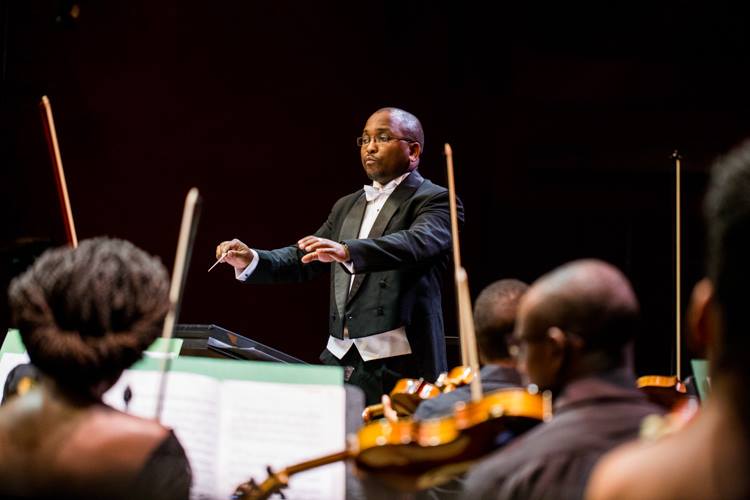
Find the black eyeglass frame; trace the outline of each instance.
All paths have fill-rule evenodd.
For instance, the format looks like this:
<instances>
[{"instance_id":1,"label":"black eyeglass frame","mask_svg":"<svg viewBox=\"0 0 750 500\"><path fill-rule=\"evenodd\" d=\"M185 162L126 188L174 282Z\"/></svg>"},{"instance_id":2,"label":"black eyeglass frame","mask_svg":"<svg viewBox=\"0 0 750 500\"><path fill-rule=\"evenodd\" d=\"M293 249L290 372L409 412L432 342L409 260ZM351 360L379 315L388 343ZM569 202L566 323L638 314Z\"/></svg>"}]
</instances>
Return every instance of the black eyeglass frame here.
<instances>
[{"instance_id":1,"label":"black eyeglass frame","mask_svg":"<svg viewBox=\"0 0 750 500\"><path fill-rule=\"evenodd\" d=\"M360 136L356 138L356 143L358 147L362 147L370 144L374 140L376 144L381 144L389 142L395 140L402 140L411 143L418 143L419 141L411 138L394 136L388 133L383 132L372 137L366 136ZM384 136L388 138L384 140L378 139ZM369 138L365 143L365 137Z\"/></svg>"}]
</instances>

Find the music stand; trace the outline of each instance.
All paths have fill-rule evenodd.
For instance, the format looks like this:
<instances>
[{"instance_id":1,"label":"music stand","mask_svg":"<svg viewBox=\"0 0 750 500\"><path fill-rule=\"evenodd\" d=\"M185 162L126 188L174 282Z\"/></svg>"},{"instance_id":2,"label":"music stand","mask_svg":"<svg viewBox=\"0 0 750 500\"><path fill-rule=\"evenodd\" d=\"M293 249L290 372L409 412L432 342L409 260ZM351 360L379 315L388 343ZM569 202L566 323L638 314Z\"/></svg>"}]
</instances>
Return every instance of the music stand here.
<instances>
[{"instance_id":1,"label":"music stand","mask_svg":"<svg viewBox=\"0 0 750 500\"><path fill-rule=\"evenodd\" d=\"M217 357L263 361L270 361L286 363L308 364L295 357L251 339L212 324L178 324L175 329L174 337L184 339L181 354L186 355Z\"/></svg>"}]
</instances>

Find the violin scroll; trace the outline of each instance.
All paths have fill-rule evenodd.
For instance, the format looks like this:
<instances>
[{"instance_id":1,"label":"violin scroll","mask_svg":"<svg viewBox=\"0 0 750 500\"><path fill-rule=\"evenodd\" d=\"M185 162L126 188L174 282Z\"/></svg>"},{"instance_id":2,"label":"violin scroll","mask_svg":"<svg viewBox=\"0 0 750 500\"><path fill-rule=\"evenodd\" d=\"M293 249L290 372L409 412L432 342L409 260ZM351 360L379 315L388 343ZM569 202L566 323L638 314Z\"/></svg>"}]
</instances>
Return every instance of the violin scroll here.
<instances>
[{"instance_id":1,"label":"violin scroll","mask_svg":"<svg viewBox=\"0 0 750 500\"><path fill-rule=\"evenodd\" d=\"M422 400L429 399L437 396L441 393L441 389L435 384L428 383L423 378L418 379L400 379L389 394L392 408L400 418L401 417L412 415ZM378 403L365 408L362 414L363 422L368 423L384 416L385 407L382 403Z\"/></svg>"},{"instance_id":2,"label":"violin scroll","mask_svg":"<svg viewBox=\"0 0 750 500\"><path fill-rule=\"evenodd\" d=\"M285 469L275 474L271 467L267 466L266 470L268 475L267 479L260 484L256 483L252 477L249 481L238 486L232 496L232 500L264 500L270 498L273 494L278 493L282 499L286 498L281 490L288 487L289 476Z\"/></svg>"},{"instance_id":3,"label":"violin scroll","mask_svg":"<svg viewBox=\"0 0 750 500\"><path fill-rule=\"evenodd\" d=\"M460 365L451 369L449 372L445 372L440 375L436 381L435 385L441 389L443 393L451 392L459 387L470 384L474 377L474 373L469 366Z\"/></svg>"}]
</instances>

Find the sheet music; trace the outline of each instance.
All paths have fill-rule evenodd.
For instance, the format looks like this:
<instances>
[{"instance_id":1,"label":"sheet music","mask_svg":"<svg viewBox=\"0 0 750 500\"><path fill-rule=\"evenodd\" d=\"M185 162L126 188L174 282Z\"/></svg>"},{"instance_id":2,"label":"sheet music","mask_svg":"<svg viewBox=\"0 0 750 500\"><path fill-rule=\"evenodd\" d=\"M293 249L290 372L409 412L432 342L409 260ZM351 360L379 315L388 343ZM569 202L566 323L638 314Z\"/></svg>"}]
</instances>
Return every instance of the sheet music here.
<instances>
[{"instance_id":1,"label":"sheet music","mask_svg":"<svg viewBox=\"0 0 750 500\"><path fill-rule=\"evenodd\" d=\"M207 376L181 372L170 372L168 382L162 424L172 428L185 449L193 471L192 499L229 498L237 486L251 478L261 481L267 477L266 466L270 465L276 470L306 460L342 450L345 445L345 392L342 386L311 385L231 380L222 381ZM132 394L127 413L153 419L159 382L157 371L126 370L120 379L103 397L105 403L119 410L125 410L124 394L126 386L130 386ZM293 476L285 495L291 500L343 500L345 496L345 468L343 463L336 463ZM0 360L0 382L4 382L9 371L17 365L29 361L26 354L5 353Z\"/></svg>"},{"instance_id":2,"label":"sheet music","mask_svg":"<svg viewBox=\"0 0 750 500\"><path fill-rule=\"evenodd\" d=\"M259 483L267 477L266 466L270 465L275 470L306 460L342 450L345 444L344 434L345 396L343 387L269 383L244 381L225 381L222 390L221 426L222 430L218 472L218 492L221 497L228 498L237 486L252 477ZM344 463L336 463L293 476L284 494L288 499L321 500L344 499L345 472Z\"/></svg>"},{"instance_id":3,"label":"sheet music","mask_svg":"<svg viewBox=\"0 0 750 500\"><path fill-rule=\"evenodd\" d=\"M188 373L170 372L168 377L162 421L164 425L172 428L186 451L193 473L193 485L191 491L191 498L216 498L216 467L219 437L219 406L221 382L210 377ZM123 396L126 386L130 386L133 395L128 406L128 413L150 419L154 418L159 382L159 372L126 370L118 382L104 395L104 402L123 411L125 407Z\"/></svg>"},{"instance_id":4,"label":"sheet music","mask_svg":"<svg viewBox=\"0 0 750 500\"><path fill-rule=\"evenodd\" d=\"M24 353L23 354L15 353L3 353L0 359L0 387L4 387L8 375L12 369L21 364L29 363L29 359L28 354Z\"/></svg>"}]
</instances>

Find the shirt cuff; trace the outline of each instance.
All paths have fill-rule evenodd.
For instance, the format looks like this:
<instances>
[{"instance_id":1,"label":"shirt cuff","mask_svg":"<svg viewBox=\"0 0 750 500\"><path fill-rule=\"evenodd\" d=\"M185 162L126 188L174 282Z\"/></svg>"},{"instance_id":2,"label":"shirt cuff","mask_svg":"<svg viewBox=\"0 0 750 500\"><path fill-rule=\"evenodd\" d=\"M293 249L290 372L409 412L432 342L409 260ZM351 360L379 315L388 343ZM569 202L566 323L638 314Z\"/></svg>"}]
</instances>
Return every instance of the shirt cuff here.
<instances>
[{"instance_id":1,"label":"shirt cuff","mask_svg":"<svg viewBox=\"0 0 750 500\"><path fill-rule=\"evenodd\" d=\"M350 254L350 260L341 263L350 274L355 274L353 261ZM343 245L348 253L350 250L348 244L344 241L340 241L339 243Z\"/></svg>"},{"instance_id":2,"label":"shirt cuff","mask_svg":"<svg viewBox=\"0 0 750 500\"><path fill-rule=\"evenodd\" d=\"M252 261L244 270L240 271L235 268L235 276L237 280L241 281L245 281L254 271L257 267L259 260L258 253L254 249L250 249L251 254L252 252L253 257Z\"/></svg>"},{"instance_id":3,"label":"shirt cuff","mask_svg":"<svg viewBox=\"0 0 750 500\"><path fill-rule=\"evenodd\" d=\"M349 261L340 263L349 271L350 274L356 274L354 270L353 260L352 262L351 260Z\"/></svg>"}]
</instances>

